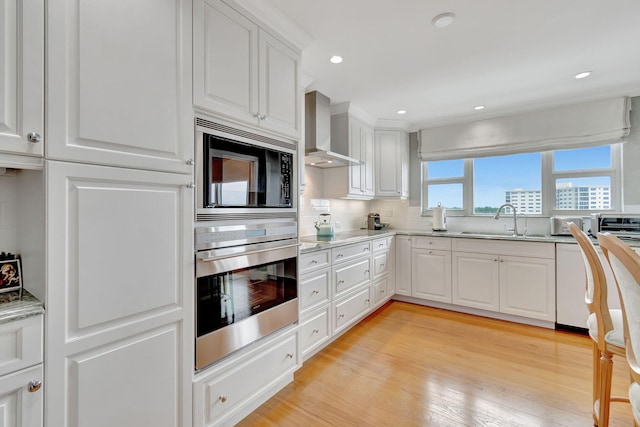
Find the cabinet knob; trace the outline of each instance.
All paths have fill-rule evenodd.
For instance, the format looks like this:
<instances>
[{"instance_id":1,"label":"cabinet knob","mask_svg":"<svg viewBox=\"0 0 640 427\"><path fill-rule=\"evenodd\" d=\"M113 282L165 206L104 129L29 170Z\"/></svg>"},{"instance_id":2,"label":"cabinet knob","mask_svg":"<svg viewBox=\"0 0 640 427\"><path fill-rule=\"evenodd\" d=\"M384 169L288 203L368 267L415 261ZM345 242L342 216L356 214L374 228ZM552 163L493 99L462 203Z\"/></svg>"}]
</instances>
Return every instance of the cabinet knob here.
<instances>
[{"instance_id":1,"label":"cabinet knob","mask_svg":"<svg viewBox=\"0 0 640 427\"><path fill-rule=\"evenodd\" d=\"M219 397L219 401L223 403L225 403L227 400L228 399L226 395L220 395Z\"/></svg>"},{"instance_id":2,"label":"cabinet knob","mask_svg":"<svg viewBox=\"0 0 640 427\"><path fill-rule=\"evenodd\" d=\"M43 383L39 380L33 380L28 383L28 391L32 393L37 391L41 388L42 384Z\"/></svg>"},{"instance_id":3,"label":"cabinet knob","mask_svg":"<svg viewBox=\"0 0 640 427\"><path fill-rule=\"evenodd\" d=\"M187 165L192 166L196 163L195 162L194 159L191 158L187 160L186 163Z\"/></svg>"},{"instance_id":4,"label":"cabinet knob","mask_svg":"<svg viewBox=\"0 0 640 427\"><path fill-rule=\"evenodd\" d=\"M261 115L263 116L259 116L258 118L263 121L266 121L267 120L267 116L265 115Z\"/></svg>"},{"instance_id":5,"label":"cabinet knob","mask_svg":"<svg viewBox=\"0 0 640 427\"><path fill-rule=\"evenodd\" d=\"M27 134L27 139L29 142L36 143L41 141L42 139L41 135L39 133L35 132L31 132Z\"/></svg>"},{"instance_id":6,"label":"cabinet knob","mask_svg":"<svg viewBox=\"0 0 640 427\"><path fill-rule=\"evenodd\" d=\"M294 354L292 353L288 353L287 356L288 358L292 359L294 356Z\"/></svg>"},{"instance_id":7,"label":"cabinet knob","mask_svg":"<svg viewBox=\"0 0 640 427\"><path fill-rule=\"evenodd\" d=\"M193 189L195 188L195 184L192 182L190 182L186 184L185 187L189 189Z\"/></svg>"},{"instance_id":8,"label":"cabinet knob","mask_svg":"<svg viewBox=\"0 0 640 427\"><path fill-rule=\"evenodd\" d=\"M370 299L366 299L365 302L365 303L369 303L370 301Z\"/></svg>"},{"instance_id":9,"label":"cabinet knob","mask_svg":"<svg viewBox=\"0 0 640 427\"><path fill-rule=\"evenodd\" d=\"M495 259L492 261L496 262L499 260Z\"/></svg>"}]
</instances>

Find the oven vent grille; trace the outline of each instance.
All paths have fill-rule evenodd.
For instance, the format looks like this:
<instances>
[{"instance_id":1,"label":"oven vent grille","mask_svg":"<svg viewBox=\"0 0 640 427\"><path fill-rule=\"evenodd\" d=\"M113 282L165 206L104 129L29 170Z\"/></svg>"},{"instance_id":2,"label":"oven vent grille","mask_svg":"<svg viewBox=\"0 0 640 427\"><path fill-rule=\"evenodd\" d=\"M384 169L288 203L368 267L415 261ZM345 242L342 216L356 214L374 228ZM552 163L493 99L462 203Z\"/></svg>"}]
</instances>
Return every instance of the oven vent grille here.
<instances>
[{"instance_id":1,"label":"oven vent grille","mask_svg":"<svg viewBox=\"0 0 640 427\"><path fill-rule=\"evenodd\" d=\"M260 213L227 213L197 214L196 217L197 221L223 221L246 220L280 219L284 219L289 218L296 219L298 213L294 212L282 212L266 213L262 212Z\"/></svg>"},{"instance_id":2,"label":"oven vent grille","mask_svg":"<svg viewBox=\"0 0 640 427\"><path fill-rule=\"evenodd\" d=\"M261 135L245 131L200 118L196 118L196 126L199 126L237 136L266 143L288 149L295 148L295 144L290 143L271 138Z\"/></svg>"}]
</instances>

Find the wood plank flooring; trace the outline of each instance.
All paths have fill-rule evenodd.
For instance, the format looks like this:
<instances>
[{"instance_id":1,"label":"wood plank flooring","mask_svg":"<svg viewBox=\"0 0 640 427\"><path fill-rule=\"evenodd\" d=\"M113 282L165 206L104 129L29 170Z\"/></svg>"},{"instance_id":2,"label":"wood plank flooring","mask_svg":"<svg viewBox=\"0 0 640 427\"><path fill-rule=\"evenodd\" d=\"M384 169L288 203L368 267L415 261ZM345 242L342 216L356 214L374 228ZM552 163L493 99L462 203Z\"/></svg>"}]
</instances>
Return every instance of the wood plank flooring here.
<instances>
[{"instance_id":1,"label":"wood plank flooring","mask_svg":"<svg viewBox=\"0 0 640 427\"><path fill-rule=\"evenodd\" d=\"M238 426L482 426L592 426L591 405L591 342L588 337L572 333L528 326L394 301L385 305L310 359L296 372L294 381L242 421ZM629 377L625 361L614 356L613 395L626 395ZM627 403L613 403L610 426L633 426L631 410Z\"/></svg>"}]
</instances>

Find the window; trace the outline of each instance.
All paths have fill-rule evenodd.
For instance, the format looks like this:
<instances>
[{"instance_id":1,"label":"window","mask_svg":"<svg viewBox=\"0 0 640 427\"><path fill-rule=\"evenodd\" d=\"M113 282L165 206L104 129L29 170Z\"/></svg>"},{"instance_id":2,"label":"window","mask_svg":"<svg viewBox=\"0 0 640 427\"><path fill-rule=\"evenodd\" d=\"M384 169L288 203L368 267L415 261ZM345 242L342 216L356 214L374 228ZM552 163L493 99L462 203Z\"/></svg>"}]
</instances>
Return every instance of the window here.
<instances>
[{"instance_id":1,"label":"window","mask_svg":"<svg viewBox=\"0 0 640 427\"><path fill-rule=\"evenodd\" d=\"M430 210L440 203L454 215L473 215L494 214L502 203L512 204L519 213L531 215L584 214L588 211L612 210L620 209L621 192L620 187L620 167L622 151L621 143L609 146L593 147L578 149L467 159L423 162L423 215L430 215Z\"/></svg>"},{"instance_id":2,"label":"window","mask_svg":"<svg viewBox=\"0 0 640 427\"><path fill-rule=\"evenodd\" d=\"M423 163L424 188L423 207L423 211L430 210L439 205L439 204L451 211L464 211L464 203L465 187L464 183L466 178L465 170L467 161L462 160L449 160Z\"/></svg>"}]
</instances>

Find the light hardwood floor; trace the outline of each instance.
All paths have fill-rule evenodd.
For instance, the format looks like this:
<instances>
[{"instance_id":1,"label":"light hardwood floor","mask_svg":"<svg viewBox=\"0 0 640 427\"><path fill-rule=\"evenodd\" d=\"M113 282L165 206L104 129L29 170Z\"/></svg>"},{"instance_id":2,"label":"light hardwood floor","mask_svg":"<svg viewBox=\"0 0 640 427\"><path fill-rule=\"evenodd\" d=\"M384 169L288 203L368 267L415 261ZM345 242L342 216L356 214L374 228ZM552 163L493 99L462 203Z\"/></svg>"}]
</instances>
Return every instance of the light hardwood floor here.
<instances>
[{"instance_id":1,"label":"light hardwood floor","mask_svg":"<svg viewBox=\"0 0 640 427\"><path fill-rule=\"evenodd\" d=\"M294 381L242 421L238 426L528 426L592 426L591 407L591 342L588 337L572 333L533 327L399 302L392 302L385 305L310 359L296 372ZM626 395L629 377L625 361L614 357L613 395ZM632 426L631 409L627 403L613 403L610 426Z\"/></svg>"}]
</instances>

